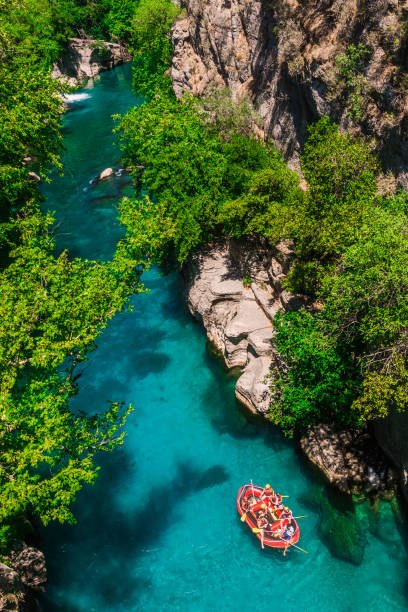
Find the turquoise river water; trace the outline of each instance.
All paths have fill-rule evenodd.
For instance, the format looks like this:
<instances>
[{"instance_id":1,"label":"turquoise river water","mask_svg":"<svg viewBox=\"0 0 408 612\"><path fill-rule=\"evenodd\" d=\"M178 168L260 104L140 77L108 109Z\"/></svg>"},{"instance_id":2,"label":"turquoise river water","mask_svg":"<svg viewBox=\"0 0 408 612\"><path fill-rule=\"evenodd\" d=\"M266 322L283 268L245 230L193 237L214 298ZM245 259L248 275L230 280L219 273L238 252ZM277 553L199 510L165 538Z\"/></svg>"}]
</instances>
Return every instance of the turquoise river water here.
<instances>
[{"instance_id":1,"label":"turquoise river water","mask_svg":"<svg viewBox=\"0 0 408 612\"><path fill-rule=\"evenodd\" d=\"M368 512L360 524L365 543L363 562L356 566L331 554L320 531L321 511L317 500L327 490L303 463L294 446L275 429L248 422L236 404L233 391L234 381L207 351L204 332L186 311L180 279L175 275L163 277L153 270L144 279L151 293L134 297L134 312L118 316L103 335L82 374L80 392L73 402L75 407L98 411L111 399L133 403L135 409L128 420L126 444L114 454L103 456L101 473L95 486L81 492L75 505L77 526L51 526L42 535L49 570L49 586L41 601L46 611L82 612L183 611L235 611L272 609L313 612L390 611L408 609L407 553L404 534L398 528L390 504L383 503L374 518ZM89 183L105 166L120 168L120 151L113 144L111 115L140 102L131 91L131 66L125 66L108 73L75 95L64 121L65 147L65 174L44 188L48 209L56 211L58 245L87 258L109 257L122 230L118 227L116 205L122 193L132 192L128 176L117 176L97 186ZM309 515L301 523L301 545L309 554L291 549L285 559L278 552L264 551L236 513L236 496L239 486L252 478L258 484L268 483L289 496L295 515Z\"/></svg>"}]
</instances>

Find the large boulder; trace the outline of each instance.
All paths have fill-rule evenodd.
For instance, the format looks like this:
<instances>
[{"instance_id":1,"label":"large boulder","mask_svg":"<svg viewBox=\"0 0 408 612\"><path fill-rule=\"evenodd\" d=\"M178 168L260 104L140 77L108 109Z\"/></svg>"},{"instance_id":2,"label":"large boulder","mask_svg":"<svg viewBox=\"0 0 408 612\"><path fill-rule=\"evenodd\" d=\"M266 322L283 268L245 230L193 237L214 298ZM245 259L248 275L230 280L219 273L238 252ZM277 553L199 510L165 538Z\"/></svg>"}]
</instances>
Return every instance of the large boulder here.
<instances>
[{"instance_id":1,"label":"large boulder","mask_svg":"<svg viewBox=\"0 0 408 612\"><path fill-rule=\"evenodd\" d=\"M389 462L378 446L366 427L359 429L343 429L327 424L310 426L300 440L301 447L307 457L326 477L329 482L345 493L352 494L379 492L391 492L395 483L395 474Z\"/></svg>"}]
</instances>

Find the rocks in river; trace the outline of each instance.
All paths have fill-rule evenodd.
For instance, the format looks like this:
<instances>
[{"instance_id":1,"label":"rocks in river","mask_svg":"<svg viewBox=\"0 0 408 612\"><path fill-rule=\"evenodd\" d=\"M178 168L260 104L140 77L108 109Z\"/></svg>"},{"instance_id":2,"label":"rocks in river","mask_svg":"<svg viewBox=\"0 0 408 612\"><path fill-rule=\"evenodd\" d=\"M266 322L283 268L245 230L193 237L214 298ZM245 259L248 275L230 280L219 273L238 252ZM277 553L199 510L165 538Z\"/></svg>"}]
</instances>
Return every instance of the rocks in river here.
<instances>
[{"instance_id":1,"label":"rocks in river","mask_svg":"<svg viewBox=\"0 0 408 612\"><path fill-rule=\"evenodd\" d=\"M31 181L33 182L37 182L37 183L41 181L41 180L40 176L36 173L32 171L31 170L28 174Z\"/></svg>"},{"instance_id":2,"label":"rocks in river","mask_svg":"<svg viewBox=\"0 0 408 612\"><path fill-rule=\"evenodd\" d=\"M74 86L80 84L104 71L111 69L123 63L131 61L131 55L125 46L115 43L100 41L84 37L86 38L69 38L67 48L59 60L54 64L52 72L53 77L65 80L69 85Z\"/></svg>"},{"instance_id":3,"label":"rocks in river","mask_svg":"<svg viewBox=\"0 0 408 612\"><path fill-rule=\"evenodd\" d=\"M35 596L35 591L42 590L47 580L47 575L44 554L36 548L27 545L23 542L15 542L5 558L5 562L10 564L0 563L0 610L6 610L18 612L32 612L40 610L39 605Z\"/></svg>"},{"instance_id":4,"label":"rocks in river","mask_svg":"<svg viewBox=\"0 0 408 612\"><path fill-rule=\"evenodd\" d=\"M24 542L18 542L14 544L8 556L13 568L17 571L23 584L32 589L42 590L47 580L47 572L45 558L43 552L31 546L26 545Z\"/></svg>"},{"instance_id":5,"label":"rocks in river","mask_svg":"<svg viewBox=\"0 0 408 612\"><path fill-rule=\"evenodd\" d=\"M301 437L300 444L302 449L310 461L320 469L330 482L343 492L356 494L392 490L395 480L395 474L389 462L378 446L366 427L356 430L344 429L324 424L309 427L306 433Z\"/></svg>"},{"instance_id":6,"label":"rocks in river","mask_svg":"<svg viewBox=\"0 0 408 612\"><path fill-rule=\"evenodd\" d=\"M97 181L101 181L106 179L112 177L115 173L113 169L109 167L109 168L104 169L99 175L97 178Z\"/></svg>"},{"instance_id":7,"label":"rocks in river","mask_svg":"<svg viewBox=\"0 0 408 612\"><path fill-rule=\"evenodd\" d=\"M223 356L228 368L242 367L243 371L237 385L237 396L253 413L268 413L270 396L268 387L264 380L272 362L273 347L272 343L273 331L270 319L258 302L251 286L244 287L242 274L236 260L232 259L230 246L223 245L206 251L192 259L184 268L188 294L188 305L191 313L203 323L209 339ZM252 268L252 272L255 277L257 273Z\"/></svg>"}]
</instances>

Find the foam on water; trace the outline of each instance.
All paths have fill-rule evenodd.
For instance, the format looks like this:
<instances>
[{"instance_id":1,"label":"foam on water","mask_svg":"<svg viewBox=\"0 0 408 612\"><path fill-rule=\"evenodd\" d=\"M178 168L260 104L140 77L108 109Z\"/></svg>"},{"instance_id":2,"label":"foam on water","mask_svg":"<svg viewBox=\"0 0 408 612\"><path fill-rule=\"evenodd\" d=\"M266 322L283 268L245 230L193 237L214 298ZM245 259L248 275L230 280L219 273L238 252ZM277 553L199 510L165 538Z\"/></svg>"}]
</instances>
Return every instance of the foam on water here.
<instances>
[{"instance_id":1,"label":"foam on water","mask_svg":"<svg viewBox=\"0 0 408 612\"><path fill-rule=\"evenodd\" d=\"M72 103L89 99L91 97L89 93L73 93L71 94L67 94L64 96L64 100L68 103Z\"/></svg>"},{"instance_id":2,"label":"foam on water","mask_svg":"<svg viewBox=\"0 0 408 612\"><path fill-rule=\"evenodd\" d=\"M206 351L204 332L191 318L186 309L178 275L162 277L153 269L144 279L151 293L134 297L134 312L119 315L104 334L80 377L81 388L73 407L96 411L104 408L108 400L131 402L135 409L128 421L125 445L114 454L102 456L102 472L95 486L81 492L75 505L78 526L46 528L43 534L50 584L42 602L47 612L214 611L240 611L276 608L291 612L369 612L407 610L407 553L390 506L384 503L377 513L368 514L361 523L367 542L363 562L358 567L332 556L319 534L319 505L310 505L311 491L315 499L326 491L301 460L293 443L283 438L277 429L252 424L242 415L234 399L233 382ZM130 66L101 75L83 109L65 115L66 172L45 189L50 210L55 210L60 224L59 245L85 257L109 257L122 229L117 226L115 205L122 192L129 190L128 177L118 177L84 191L89 179L107 166L120 167L120 153L112 147L110 115L138 102L130 91ZM235 506L238 487L252 478L261 485L267 482L289 496L295 515L309 515L301 523L301 547L309 550L309 555L291 549L286 559L275 552L261 551L259 543L239 519Z\"/></svg>"}]
</instances>

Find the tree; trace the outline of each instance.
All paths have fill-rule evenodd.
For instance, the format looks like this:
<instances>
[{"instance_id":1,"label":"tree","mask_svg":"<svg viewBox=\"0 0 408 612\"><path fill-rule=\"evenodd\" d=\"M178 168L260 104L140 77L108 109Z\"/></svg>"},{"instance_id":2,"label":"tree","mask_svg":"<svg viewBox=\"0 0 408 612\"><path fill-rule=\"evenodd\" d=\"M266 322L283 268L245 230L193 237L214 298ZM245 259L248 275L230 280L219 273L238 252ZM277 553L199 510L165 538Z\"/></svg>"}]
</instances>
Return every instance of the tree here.
<instances>
[{"instance_id":1,"label":"tree","mask_svg":"<svg viewBox=\"0 0 408 612\"><path fill-rule=\"evenodd\" d=\"M50 520L73 521L70 505L84 483L94 482L98 469L94 461L96 452L111 450L122 443L124 434L120 430L130 409L125 410L117 403L113 403L107 411L93 415L72 412L68 401L77 392L76 368L95 347L96 340L113 316L129 305L128 297L142 290L139 280L144 264L134 260L126 237L121 241L112 261L105 263L70 258L65 250L57 257L53 254L55 246L48 229L53 220L51 215L43 216L35 205L23 210L15 223L16 244L10 253L11 262L0 274L0 346L0 367L2 374L0 386L0 514L3 526L3 540L13 533L13 525L22 513L31 512L46 525Z\"/></svg>"},{"instance_id":2,"label":"tree","mask_svg":"<svg viewBox=\"0 0 408 612\"><path fill-rule=\"evenodd\" d=\"M158 89L169 95L173 95L171 80L166 73L170 67L172 55L171 28L180 11L179 5L171 0L140 0L135 8L132 26L132 48L134 52L135 67L134 72L134 88L145 96L150 96Z\"/></svg>"},{"instance_id":3,"label":"tree","mask_svg":"<svg viewBox=\"0 0 408 612\"><path fill-rule=\"evenodd\" d=\"M278 313L274 320L275 342L278 353L278 364L275 371L271 373L271 385L272 399L270 409L270 420L280 426L287 435L292 435L297 430L302 431L308 425L315 423L336 421L345 425L361 425L360 417L349 409L361 386L360 374L347 349L336 343L336 339L328 332L323 318L302 310L295 313Z\"/></svg>"},{"instance_id":4,"label":"tree","mask_svg":"<svg viewBox=\"0 0 408 612\"><path fill-rule=\"evenodd\" d=\"M142 254L148 252L153 261L160 263L182 262L198 245L221 235L222 229L220 225L218 215L223 203L246 192L253 173L269 166L272 149L254 138L249 138L238 133L229 133L226 142L213 130L208 128L206 116L199 104L192 98L180 100L157 94L144 104L128 112L118 127L125 163L133 170L138 187L150 195L145 201L124 199L121 209L132 232L133 244L138 244Z\"/></svg>"}]
</instances>

